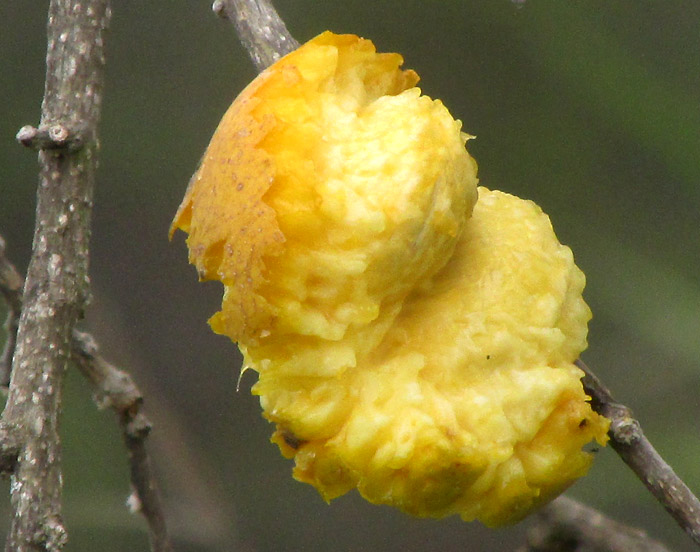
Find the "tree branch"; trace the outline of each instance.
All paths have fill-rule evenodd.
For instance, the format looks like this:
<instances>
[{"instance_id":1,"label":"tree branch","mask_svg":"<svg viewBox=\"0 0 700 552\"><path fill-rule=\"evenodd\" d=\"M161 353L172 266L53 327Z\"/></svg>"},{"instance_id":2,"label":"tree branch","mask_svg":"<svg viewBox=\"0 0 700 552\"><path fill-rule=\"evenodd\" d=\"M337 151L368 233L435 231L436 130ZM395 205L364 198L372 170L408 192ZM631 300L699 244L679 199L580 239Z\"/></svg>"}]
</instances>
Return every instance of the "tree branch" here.
<instances>
[{"instance_id":1,"label":"tree branch","mask_svg":"<svg viewBox=\"0 0 700 552\"><path fill-rule=\"evenodd\" d=\"M212 6L213 11L221 17L229 19L234 23L239 39L250 55L257 70L261 72L282 57L299 47L299 43L294 39L272 5L269 0L215 0Z\"/></svg>"},{"instance_id":2,"label":"tree branch","mask_svg":"<svg viewBox=\"0 0 700 552\"><path fill-rule=\"evenodd\" d=\"M152 427L150 422L142 411L143 400L142 395L130 375L109 363L99 355L97 343L90 334L72 329L71 356L73 361L93 387L95 402L99 408L112 408L117 414L128 454L133 493L129 501L133 511L139 511L147 521L151 548L155 552L170 552L172 548L166 526L157 483L145 445L145 441ZM0 235L0 291L10 306L20 313L22 301L20 290L23 284L21 276L4 254L4 241ZM20 445L15 432L4 426L0 426L0 442L3 452L0 458L0 474L12 473L15 468ZM8 348L11 357L13 352Z\"/></svg>"},{"instance_id":3,"label":"tree branch","mask_svg":"<svg viewBox=\"0 0 700 552\"><path fill-rule=\"evenodd\" d=\"M72 333L71 358L93 387L93 397L98 408L112 408L117 415L128 454L133 493L129 500L132 510L142 513L149 528L149 538L153 552L168 552L172 550L156 480L146 448L146 438L151 430L151 423L142 411L143 397L130 375L111 364L99 355L97 343L91 335L74 329ZM22 278L4 254L4 240L0 235L0 290L8 304L20 312L22 305L21 289L23 284ZM0 441L3 453L0 457L0 474L12 473L15 468L20 447L16 434L4 426L0 426ZM10 357L13 351L9 347Z\"/></svg>"},{"instance_id":4,"label":"tree branch","mask_svg":"<svg viewBox=\"0 0 700 552\"><path fill-rule=\"evenodd\" d=\"M12 264L7 261L5 254L5 240L0 235L0 292L4 297L8 310L4 327L6 331L6 339L0 359L0 387L8 387L10 379L12 359L14 353L21 309L21 296L23 284L23 279Z\"/></svg>"},{"instance_id":5,"label":"tree branch","mask_svg":"<svg viewBox=\"0 0 700 552\"><path fill-rule=\"evenodd\" d=\"M109 18L108 0L52 0L49 7L46 81L40 128L54 129L54 142L59 142L64 133L71 135L79 128L85 144L78 152L67 148L39 150L40 172L36 221L32 255L25 284L8 398L2 421L6 430L19 439L19 449L11 484L12 522L6 545L6 551L60 550L67 539L61 513L61 453L58 423L61 406L63 374L70 354L69 345L73 327L82 314L88 295L88 240L97 147L97 131L102 93L104 54L104 34Z\"/></svg>"},{"instance_id":6,"label":"tree branch","mask_svg":"<svg viewBox=\"0 0 700 552\"><path fill-rule=\"evenodd\" d=\"M90 382L93 387L95 401L100 408L110 407L117 413L129 458L130 471L133 493L128 502L132 511L142 513L148 523L151 548L154 552L170 552L172 548L168 534L156 480L145 444L146 439L152 428L151 423L141 410L144 399L129 374L112 365L98 355L98 347L93 337L89 334L75 331L73 335L72 352L73 359L83 374Z\"/></svg>"},{"instance_id":7,"label":"tree branch","mask_svg":"<svg viewBox=\"0 0 700 552\"><path fill-rule=\"evenodd\" d=\"M608 518L598 511L565 496L560 496L535 515L535 523L528 532L526 546L520 548L519 552L651 552L670 552L664 545L650 538L644 531L633 528Z\"/></svg>"},{"instance_id":8,"label":"tree branch","mask_svg":"<svg viewBox=\"0 0 700 552\"><path fill-rule=\"evenodd\" d=\"M594 410L611 420L609 434L611 446L690 537L700 545L700 501L653 447L644 434L638 421L634 418L630 409L614 400L610 392L582 361L578 359L576 363L584 372L583 384L586 392L591 398L591 404Z\"/></svg>"}]
</instances>

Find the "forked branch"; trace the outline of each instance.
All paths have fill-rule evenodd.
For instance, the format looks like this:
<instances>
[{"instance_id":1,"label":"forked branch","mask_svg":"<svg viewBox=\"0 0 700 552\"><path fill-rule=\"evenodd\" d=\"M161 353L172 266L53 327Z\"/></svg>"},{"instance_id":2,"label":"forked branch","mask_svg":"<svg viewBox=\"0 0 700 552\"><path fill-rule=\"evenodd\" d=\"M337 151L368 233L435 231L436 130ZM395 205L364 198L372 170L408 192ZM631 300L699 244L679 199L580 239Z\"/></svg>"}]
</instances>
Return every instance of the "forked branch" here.
<instances>
[{"instance_id":1,"label":"forked branch","mask_svg":"<svg viewBox=\"0 0 700 552\"><path fill-rule=\"evenodd\" d=\"M151 423L142 411L143 397L130 375L111 364L99 355L98 346L92 335L73 329L70 349L71 359L90 383L93 389L93 396L98 408L111 408L117 415L128 455L133 493L129 501L133 511L143 514L148 526L152 552L169 552L172 548L169 538L157 483L146 447L146 439L151 429ZM4 241L0 235L0 292L5 297L7 304L21 311L22 302L21 291L23 281L17 270L4 254ZM18 453L21 449L21 435L4 426L0 426L0 475L12 474L16 466Z\"/></svg>"},{"instance_id":2,"label":"forked branch","mask_svg":"<svg viewBox=\"0 0 700 552\"><path fill-rule=\"evenodd\" d=\"M9 386L7 403L0 422L0 473L12 477L11 496L13 515L6 543L6 552L60 551L67 540L61 512L62 479L60 462L61 450L58 423L61 408L63 378L67 363L73 357L104 399L118 412L131 462L132 479L139 508L149 520L153 551L170 551L156 488L143 442L151 426L140 411L141 397L129 376L100 359L91 338L74 330L89 296L87 271L91 213L97 154L97 131L102 97L105 33L110 17L109 0L51 0L49 7L46 84L39 127L25 126L16 134L20 144L39 151L40 174L33 250L25 283L4 255L4 243L0 237L0 290L8 306L7 337L0 363L0 385Z\"/></svg>"}]
</instances>

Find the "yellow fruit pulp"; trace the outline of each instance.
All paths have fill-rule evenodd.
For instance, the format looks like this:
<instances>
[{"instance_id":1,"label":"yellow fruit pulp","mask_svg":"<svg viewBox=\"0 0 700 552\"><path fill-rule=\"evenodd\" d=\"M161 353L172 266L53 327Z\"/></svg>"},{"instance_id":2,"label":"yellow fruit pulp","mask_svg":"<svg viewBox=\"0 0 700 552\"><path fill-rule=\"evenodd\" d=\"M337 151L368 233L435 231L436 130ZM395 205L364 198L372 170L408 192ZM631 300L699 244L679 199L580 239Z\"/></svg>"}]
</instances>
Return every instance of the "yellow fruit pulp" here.
<instances>
[{"instance_id":1,"label":"yellow fruit pulp","mask_svg":"<svg viewBox=\"0 0 700 552\"><path fill-rule=\"evenodd\" d=\"M494 190L477 189L476 164L463 146L468 138L441 102L421 95L414 72L401 70L399 54L377 54L371 41L325 32L263 72L232 104L219 126L172 225L189 233L190 259L203 279L220 279L225 288L222 310L211 319L212 328L238 342L247 366L260 373L253 391L258 394L266 417L278 426L273 438L285 455L296 459L295 478L313 484L327 501L355 488L371 502L393 505L415 515L438 517L456 513L492 525L514 522L585 474L592 457L581 448L593 439L605 443L608 422L591 410L573 362L585 347L590 312L581 296L585 280L569 249L558 243L548 218L535 204Z\"/></svg>"}]
</instances>

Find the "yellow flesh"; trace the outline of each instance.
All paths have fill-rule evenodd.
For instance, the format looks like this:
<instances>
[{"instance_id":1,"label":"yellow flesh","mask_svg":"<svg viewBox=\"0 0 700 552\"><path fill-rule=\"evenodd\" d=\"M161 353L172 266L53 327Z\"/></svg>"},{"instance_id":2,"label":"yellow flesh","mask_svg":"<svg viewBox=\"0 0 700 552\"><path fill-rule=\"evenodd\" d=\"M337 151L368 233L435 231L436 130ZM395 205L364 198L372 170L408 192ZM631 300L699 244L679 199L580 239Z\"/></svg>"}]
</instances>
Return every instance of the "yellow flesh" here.
<instances>
[{"instance_id":1,"label":"yellow flesh","mask_svg":"<svg viewBox=\"0 0 700 552\"><path fill-rule=\"evenodd\" d=\"M515 521L586 473L591 457L580 448L594 438L604 444L608 421L591 411L573 362L585 347L589 310L581 298L585 278L574 264L570 250L558 243L547 216L533 203L480 187L477 201L476 164L463 147L467 138L442 103L420 95L415 73L398 69L403 60L396 54L376 54L372 43L350 35L322 34L262 73L242 94L225 114L172 226L189 232L190 257L203 278L223 281L225 288L222 310L211 319L212 328L238 342L248 366L260 374L253 392L259 395L265 416L278 426L273 438L285 455L296 459L295 478L311 483L329 500L356 487L371 502L391 504L418 516L462 515L494 526Z\"/></svg>"}]
</instances>

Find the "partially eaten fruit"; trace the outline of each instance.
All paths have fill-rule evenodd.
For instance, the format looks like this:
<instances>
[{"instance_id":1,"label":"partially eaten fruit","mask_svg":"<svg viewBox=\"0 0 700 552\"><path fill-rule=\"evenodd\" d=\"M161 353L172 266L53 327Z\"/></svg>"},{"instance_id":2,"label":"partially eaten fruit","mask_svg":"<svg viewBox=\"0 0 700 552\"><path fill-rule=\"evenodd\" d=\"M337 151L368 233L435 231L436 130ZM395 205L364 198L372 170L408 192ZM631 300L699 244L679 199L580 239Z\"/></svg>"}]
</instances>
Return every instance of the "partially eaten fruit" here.
<instances>
[{"instance_id":1,"label":"partially eaten fruit","mask_svg":"<svg viewBox=\"0 0 700 552\"><path fill-rule=\"evenodd\" d=\"M439 517L456 513L492 526L513 522L556 495L587 471L592 457L581 448L592 440L605 444L608 421L591 410L573 362L585 347L590 312L581 296L585 281L569 249L558 242L547 216L532 202L484 188L477 189L476 164L464 147L468 137L441 102L421 95L415 72L402 70L399 54L377 54L370 40L324 32L259 75L239 96L222 119L171 227L187 231L190 258L202 278L222 281L225 291L221 310L209 320L213 329L239 343L246 365L260 374L252 392L259 395L265 416L277 426L273 438L285 456L296 459L295 478L313 484L327 501L355 488L372 503L390 504L414 515Z\"/></svg>"}]
</instances>

